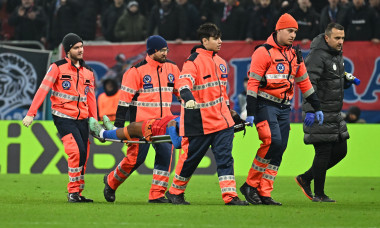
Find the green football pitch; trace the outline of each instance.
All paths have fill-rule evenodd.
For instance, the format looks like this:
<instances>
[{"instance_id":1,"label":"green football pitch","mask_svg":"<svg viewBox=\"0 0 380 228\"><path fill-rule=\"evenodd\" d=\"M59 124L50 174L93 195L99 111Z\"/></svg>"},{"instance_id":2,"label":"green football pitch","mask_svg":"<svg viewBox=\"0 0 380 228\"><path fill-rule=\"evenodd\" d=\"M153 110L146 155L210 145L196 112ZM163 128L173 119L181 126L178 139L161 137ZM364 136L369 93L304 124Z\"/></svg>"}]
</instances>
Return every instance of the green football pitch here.
<instances>
[{"instance_id":1,"label":"green football pitch","mask_svg":"<svg viewBox=\"0 0 380 228\"><path fill-rule=\"evenodd\" d=\"M150 175L140 175L132 176L117 190L115 203L107 203L103 197L103 190L102 175L87 175L84 196L94 199L94 203L82 204L71 204L66 202L66 183L68 179L67 175L0 175L0 227L125 227L147 227L151 228L162 227L271 227L380 227L380 183L379 178L370 178L328 177L326 184L326 193L338 203L314 203L305 197L292 177L277 177L272 197L283 203L283 206L225 206L221 196L217 177L196 175L191 180L186 191L186 199L192 205L151 204L147 203L151 179ZM237 177L238 188L245 181L244 177ZM239 192L240 199L244 197Z\"/></svg>"}]
</instances>

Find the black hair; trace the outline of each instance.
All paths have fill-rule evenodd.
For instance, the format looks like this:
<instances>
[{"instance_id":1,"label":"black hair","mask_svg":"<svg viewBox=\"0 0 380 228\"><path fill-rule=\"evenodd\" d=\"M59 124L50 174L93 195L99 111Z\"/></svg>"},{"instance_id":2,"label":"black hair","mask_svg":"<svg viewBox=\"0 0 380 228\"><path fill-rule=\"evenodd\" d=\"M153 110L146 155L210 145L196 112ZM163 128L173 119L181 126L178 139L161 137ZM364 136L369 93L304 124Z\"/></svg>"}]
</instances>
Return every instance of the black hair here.
<instances>
[{"instance_id":1,"label":"black hair","mask_svg":"<svg viewBox=\"0 0 380 228\"><path fill-rule=\"evenodd\" d=\"M325 36L326 34L329 38L332 32L333 27L334 28L338 30L344 30L344 27L341 25L337 23L331 22L333 23L329 23L326 28L325 31Z\"/></svg>"},{"instance_id":2,"label":"black hair","mask_svg":"<svg viewBox=\"0 0 380 228\"><path fill-rule=\"evenodd\" d=\"M197 31L198 36L202 44L202 39L204 38L209 39L210 37L219 38L221 37L221 32L220 30L215 24L211 23L205 23L200 26Z\"/></svg>"}]
</instances>

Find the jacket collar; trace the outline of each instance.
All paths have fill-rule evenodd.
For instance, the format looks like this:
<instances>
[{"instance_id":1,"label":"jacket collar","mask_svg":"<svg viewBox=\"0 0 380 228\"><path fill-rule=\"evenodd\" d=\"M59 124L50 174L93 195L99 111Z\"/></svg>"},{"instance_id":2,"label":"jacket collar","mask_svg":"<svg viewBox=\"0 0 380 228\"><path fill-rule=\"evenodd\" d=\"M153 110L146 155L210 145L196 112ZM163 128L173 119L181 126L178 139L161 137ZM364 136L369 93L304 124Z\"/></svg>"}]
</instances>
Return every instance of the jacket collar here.
<instances>
[{"instance_id":1,"label":"jacket collar","mask_svg":"<svg viewBox=\"0 0 380 228\"><path fill-rule=\"evenodd\" d=\"M71 59L70 59L67 57L65 57L65 59L69 64L71 66L77 67L72 63ZM80 67L79 68L84 66L85 63L84 60L79 60Z\"/></svg>"},{"instance_id":2,"label":"jacket collar","mask_svg":"<svg viewBox=\"0 0 380 228\"><path fill-rule=\"evenodd\" d=\"M162 67L163 63L161 63L152 59L148 54L145 59L149 65L155 68L160 67Z\"/></svg>"},{"instance_id":3,"label":"jacket collar","mask_svg":"<svg viewBox=\"0 0 380 228\"><path fill-rule=\"evenodd\" d=\"M278 49L282 50L286 50L286 49L288 50L292 48L292 45L288 46L283 46L279 45L277 41L275 35L276 37L276 32L275 32L271 34L268 38L266 42L268 44Z\"/></svg>"},{"instance_id":4,"label":"jacket collar","mask_svg":"<svg viewBox=\"0 0 380 228\"><path fill-rule=\"evenodd\" d=\"M217 54L216 52L207 50L203 45L200 45L195 47L196 48L196 52L200 54L206 55L210 57L212 57L216 55Z\"/></svg>"}]
</instances>

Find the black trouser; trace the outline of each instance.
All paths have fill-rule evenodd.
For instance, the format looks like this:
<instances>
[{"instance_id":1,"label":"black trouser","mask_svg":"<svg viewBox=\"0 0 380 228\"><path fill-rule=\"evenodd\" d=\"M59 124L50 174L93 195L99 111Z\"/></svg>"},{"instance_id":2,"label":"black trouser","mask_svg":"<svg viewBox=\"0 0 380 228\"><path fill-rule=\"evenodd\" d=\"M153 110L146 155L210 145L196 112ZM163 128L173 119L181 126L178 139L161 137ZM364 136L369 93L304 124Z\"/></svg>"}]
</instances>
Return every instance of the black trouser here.
<instances>
[{"instance_id":1,"label":"black trouser","mask_svg":"<svg viewBox=\"0 0 380 228\"><path fill-rule=\"evenodd\" d=\"M336 142L326 142L313 144L315 149L315 155L313 163L310 169L302 175L302 179L306 182L311 182L314 178L314 191L315 195L320 196L324 196L324 188L326 175L326 171L338 163L346 156L347 152L347 140Z\"/></svg>"}]
</instances>

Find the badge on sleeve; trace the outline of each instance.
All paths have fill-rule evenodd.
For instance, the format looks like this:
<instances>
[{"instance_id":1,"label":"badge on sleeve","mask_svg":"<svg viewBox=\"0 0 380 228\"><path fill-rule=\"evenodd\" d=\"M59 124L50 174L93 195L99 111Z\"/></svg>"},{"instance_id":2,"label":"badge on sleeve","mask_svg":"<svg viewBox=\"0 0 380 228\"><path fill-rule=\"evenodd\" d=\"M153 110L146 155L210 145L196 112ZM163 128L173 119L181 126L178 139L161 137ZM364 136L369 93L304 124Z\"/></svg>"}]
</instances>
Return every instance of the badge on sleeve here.
<instances>
[{"instance_id":1,"label":"badge on sleeve","mask_svg":"<svg viewBox=\"0 0 380 228\"><path fill-rule=\"evenodd\" d=\"M279 73L283 73L285 71L285 67L284 64L280 63L278 63L276 67L276 68L278 72Z\"/></svg>"},{"instance_id":2,"label":"badge on sleeve","mask_svg":"<svg viewBox=\"0 0 380 228\"><path fill-rule=\"evenodd\" d=\"M62 83L62 87L65 91L66 90L70 89L71 85L72 84L68 81L63 81Z\"/></svg>"},{"instance_id":3,"label":"badge on sleeve","mask_svg":"<svg viewBox=\"0 0 380 228\"><path fill-rule=\"evenodd\" d=\"M89 91L89 86L86 86L84 92L86 96Z\"/></svg>"},{"instance_id":4,"label":"badge on sleeve","mask_svg":"<svg viewBox=\"0 0 380 228\"><path fill-rule=\"evenodd\" d=\"M168 75L168 79L169 83L174 83L175 78L173 74L169 73Z\"/></svg>"},{"instance_id":5,"label":"badge on sleeve","mask_svg":"<svg viewBox=\"0 0 380 228\"><path fill-rule=\"evenodd\" d=\"M150 75L145 75L143 78L144 85L143 86L144 89L149 89L153 88L152 79Z\"/></svg>"},{"instance_id":6,"label":"badge on sleeve","mask_svg":"<svg viewBox=\"0 0 380 228\"><path fill-rule=\"evenodd\" d=\"M227 68L222 64L221 63L219 67L222 73L221 76L221 78L227 78L228 76L228 74L226 74L227 70Z\"/></svg>"},{"instance_id":7,"label":"badge on sleeve","mask_svg":"<svg viewBox=\"0 0 380 228\"><path fill-rule=\"evenodd\" d=\"M222 64L221 63L219 67L222 73L226 73L226 67Z\"/></svg>"}]
</instances>

